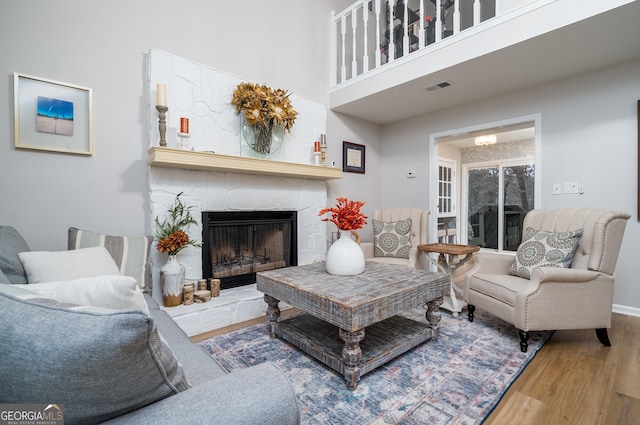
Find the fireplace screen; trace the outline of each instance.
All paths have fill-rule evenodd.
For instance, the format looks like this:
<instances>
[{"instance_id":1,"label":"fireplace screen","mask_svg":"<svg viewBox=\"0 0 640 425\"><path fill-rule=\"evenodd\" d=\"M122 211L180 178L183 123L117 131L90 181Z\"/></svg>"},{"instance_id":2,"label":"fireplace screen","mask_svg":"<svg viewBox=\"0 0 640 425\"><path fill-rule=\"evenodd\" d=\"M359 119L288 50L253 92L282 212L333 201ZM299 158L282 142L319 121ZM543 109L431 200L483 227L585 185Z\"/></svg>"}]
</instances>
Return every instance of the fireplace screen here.
<instances>
[{"instance_id":1,"label":"fireplace screen","mask_svg":"<svg viewBox=\"0 0 640 425\"><path fill-rule=\"evenodd\" d=\"M203 231L203 277L220 279L222 289L255 283L255 272L297 265L297 223L295 211L274 211L210 212L204 211L202 215Z\"/></svg>"}]
</instances>

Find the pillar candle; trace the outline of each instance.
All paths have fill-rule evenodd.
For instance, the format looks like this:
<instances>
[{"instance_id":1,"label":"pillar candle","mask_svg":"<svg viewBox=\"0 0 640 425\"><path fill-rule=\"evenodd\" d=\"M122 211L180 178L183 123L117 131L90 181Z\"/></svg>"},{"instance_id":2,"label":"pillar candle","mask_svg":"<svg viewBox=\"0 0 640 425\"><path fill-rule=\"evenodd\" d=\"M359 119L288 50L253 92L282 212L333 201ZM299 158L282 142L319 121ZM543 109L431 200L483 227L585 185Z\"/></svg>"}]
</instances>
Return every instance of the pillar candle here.
<instances>
[{"instance_id":1,"label":"pillar candle","mask_svg":"<svg viewBox=\"0 0 640 425\"><path fill-rule=\"evenodd\" d=\"M180 132L183 133L188 134L189 132L189 119L184 117L181 117L180 120Z\"/></svg>"},{"instance_id":2,"label":"pillar candle","mask_svg":"<svg viewBox=\"0 0 640 425\"><path fill-rule=\"evenodd\" d=\"M314 152L320 152L320 141L314 141Z\"/></svg>"},{"instance_id":3,"label":"pillar candle","mask_svg":"<svg viewBox=\"0 0 640 425\"><path fill-rule=\"evenodd\" d=\"M166 86L163 84L157 84L157 99L156 104L159 106L167 106L166 101Z\"/></svg>"}]
</instances>

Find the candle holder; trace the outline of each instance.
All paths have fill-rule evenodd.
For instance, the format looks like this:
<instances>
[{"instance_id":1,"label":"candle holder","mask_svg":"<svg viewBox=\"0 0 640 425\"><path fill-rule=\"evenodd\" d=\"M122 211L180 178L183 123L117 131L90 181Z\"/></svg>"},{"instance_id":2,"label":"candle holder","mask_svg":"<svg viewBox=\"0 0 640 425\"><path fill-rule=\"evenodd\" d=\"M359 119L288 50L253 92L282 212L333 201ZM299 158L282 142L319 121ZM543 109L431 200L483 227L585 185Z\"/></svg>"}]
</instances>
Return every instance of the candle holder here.
<instances>
[{"instance_id":1,"label":"candle holder","mask_svg":"<svg viewBox=\"0 0 640 425\"><path fill-rule=\"evenodd\" d=\"M189 142L190 134L186 133L179 132L178 135L179 139L179 148L184 149L189 149Z\"/></svg>"},{"instance_id":2,"label":"candle holder","mask_svg":"<svg viewBox=\"0 0 640 425\"><path fill-rule=\"evenodd\" d=\"M166 137L166 113L168 110L167 106L156 105L156 108L159 114L159 128L160 140L159 145L165 147L167 146Z\"/></svg>"}]
</instances>

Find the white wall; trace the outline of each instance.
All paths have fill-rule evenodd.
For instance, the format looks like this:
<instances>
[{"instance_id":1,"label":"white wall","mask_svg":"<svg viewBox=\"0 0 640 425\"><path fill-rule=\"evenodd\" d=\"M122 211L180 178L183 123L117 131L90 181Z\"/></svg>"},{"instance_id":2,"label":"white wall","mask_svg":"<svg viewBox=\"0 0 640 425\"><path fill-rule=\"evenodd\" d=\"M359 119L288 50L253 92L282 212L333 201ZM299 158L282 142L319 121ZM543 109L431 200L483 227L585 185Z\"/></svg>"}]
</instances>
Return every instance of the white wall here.
<instances>
[{"instance_id":1,"label":"white wall","mask_svg":"<svg viewBox=\"0 0 640 425\"><path fill-rule=\"evenodd\" d=\"M74 0L39 1L3 0L0 4L0 73L3 77L0 87L0 166L1 225L14 225L26 238L32 249L66 249L67 227L74 226L115 234L140 234L150 231L146 153L148 140L144 112L144 57L150 48L164 50L247 79L290 90L299 95L326 105L328 88L328 34L330 9L343 10L352 1L338 0L325 1L271 0L218 1L202 0L152 0L93 2ZM13 95L12 80L14 71L94 89L94 154L88 157L15 150L13 146Z\"/></svg>"},{"instance_id":2,"label":"white wall","mask_svg":"<svg viewBox=\"0 0 640 425\"><path fill-rule=\"evenodd\" d=\"M540 207L547 209L565 207L599 207L625 211L633 216L628 222L616 272L615 304L620 312L625 306L637 309L634 313L640 315L640 288L637 284L636 254L640 249L640 228L637 215L637 175L638 165L637 102L640 91L640 61L629 63L535 87L515 93L388 125L383 128L382 153L382 190L383 204L426 207L428 203L428 138L430 134L528 115L541 113L541 163L537 164L536 172L542 179L542 193ZM552 195L552 184L563 182L578 182L586 188L584 195ZM418 170L416 179L406 179L407 168L414 168Z\"/></svg>"},{"instance_id":3,"label":"white wall","mask_svg":"<svg viewBox=\"0 0 640 425\"><path fill-rule=\"evenodd\" d=\"M365 145L365 174L357 173L343 172L343 178L329 181L327 197L329 206L334 206L336 197L345 197L349 199L366 202L361 211L369 217L373 216L374 210L384 207L381 187L384 176L381 170L382 150L380 126L358 119L329 111L327 121L329 148L327 154L328 161L336 161L337 166L342 167L342 141ZM362 241L373 242L373 231L371 225L371 219L369 219L367 225L359 231ZM337 232L335 225L328 223L328 232Z\"/></svg>"}]
</instances>

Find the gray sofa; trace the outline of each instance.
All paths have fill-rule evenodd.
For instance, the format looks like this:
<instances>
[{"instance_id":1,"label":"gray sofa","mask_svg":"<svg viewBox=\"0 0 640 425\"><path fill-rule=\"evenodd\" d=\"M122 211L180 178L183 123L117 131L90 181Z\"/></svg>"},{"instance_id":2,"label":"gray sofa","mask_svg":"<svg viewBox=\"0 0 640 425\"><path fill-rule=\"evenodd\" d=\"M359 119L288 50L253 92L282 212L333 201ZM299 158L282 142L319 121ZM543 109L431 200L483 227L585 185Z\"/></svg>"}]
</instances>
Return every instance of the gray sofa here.
<instances>
[{"instance_id":1,"label":"gray sofa","mask_svg":"<svg viewBox=\"0 0 640 425\"><path fill-rule=\"evenodd\" d=\"M81 306L44 298L41 293L30 291L29 287L39 284L15 285L28 282L17 253L30 250L21 237L12 227L0 226L0 350L3 359L0 363L0 403L56 403L64 406L65 423L161 424L297 424L300 420L297 399L290 384L281 370L273 364L267 363L228 374L213 358L191 341L169 316L146 294L137 288L143 307L137 310L119 311L93 306Z\"/></svg>"}]
</instances>

